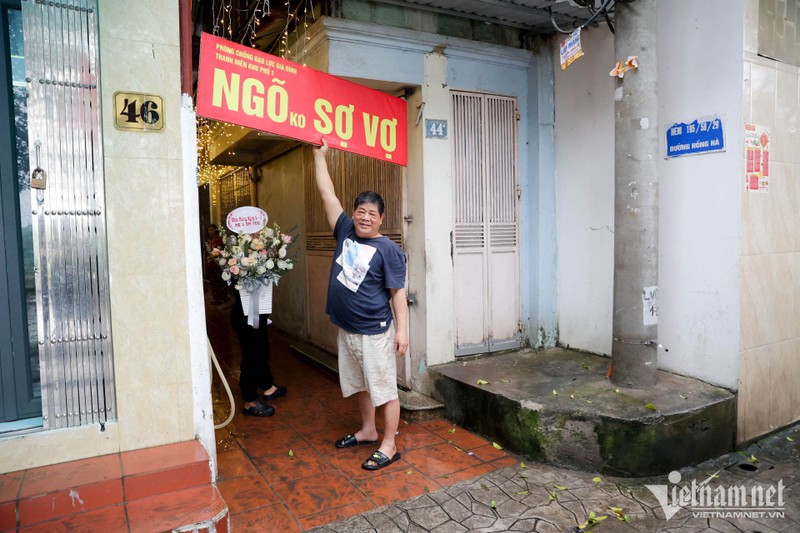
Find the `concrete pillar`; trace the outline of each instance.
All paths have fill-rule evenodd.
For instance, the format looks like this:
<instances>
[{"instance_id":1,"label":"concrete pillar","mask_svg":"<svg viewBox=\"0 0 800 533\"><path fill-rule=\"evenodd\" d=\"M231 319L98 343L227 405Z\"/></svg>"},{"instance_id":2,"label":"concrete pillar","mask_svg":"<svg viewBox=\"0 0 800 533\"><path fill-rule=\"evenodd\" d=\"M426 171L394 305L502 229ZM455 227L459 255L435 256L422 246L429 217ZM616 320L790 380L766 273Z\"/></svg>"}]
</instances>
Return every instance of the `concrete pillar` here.
<instances>
[{"instance_id":1,"label":"concrete pillar","mask_svg":"<svg viewBox=\"0 0 800 533\"><path fill-rule=\"evenodd\" d=\"M424 119L449 119L449 87L447 83L447 58L441 53L426 54L424 63L425 73L423 86L409 98L409 124L410 134L407 198L407 246L409 254L409 290L415 301L410 307L410 373L412 389L429 395L433 393L427 370L428 366L454 361L453 267L451 255L450 236L453 226L453 200L449 138L426 138L424 134Z\"/></svg>"},{"instance_id":2,"label":"concrete pillar","mask_svg":"<svg viewBox=\"0 0 800 533\"><path fill-rule=\"evenodd\" d=\"M637 0L617 3L615 13L615 58L624 61L630 56L638 56L639 69L629 71L618 82L615 94L615 257L612 361L611 381L626 387L645 388L654 386L657 376L657 308L653 309L650 303L658 284L658 180L656 163L658 155L657 30L657 0Z\"/></svg>"}]
</instances>

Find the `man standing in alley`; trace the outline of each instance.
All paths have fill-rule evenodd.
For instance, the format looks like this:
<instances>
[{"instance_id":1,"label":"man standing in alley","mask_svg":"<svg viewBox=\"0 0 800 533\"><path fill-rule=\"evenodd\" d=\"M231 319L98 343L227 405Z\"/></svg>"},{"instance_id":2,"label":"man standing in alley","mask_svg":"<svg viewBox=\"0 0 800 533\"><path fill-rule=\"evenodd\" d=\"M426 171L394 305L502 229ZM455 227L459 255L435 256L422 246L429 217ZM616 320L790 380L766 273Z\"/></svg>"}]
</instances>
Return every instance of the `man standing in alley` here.
<instances>
[{"instance_id":1,"label":"man standing in alley","mask_svg":"<svg viewBox=\"0 0 800 533\"><path fill-rule=\"evenodd\" d=\"M344 397L356 396L361 416L361 429L334 442L337 449L377 444L378 438L375 416L377 407L383 408L384 432L379 448L361 465L366 470L378 470L398 460L400 456L395 443L400 417L400 407L396 382L396 358L404 355L408 347L408 310L405 290L406 260L401 248L388 238L380 234L380 227L384 219L384 202L380 195L371 191L363 192L355 199L352 216L347 216L336 194L326 161L327 144L323 139L322 146L314 148L316 182L327 218L337 243L330 274L326 311L334 325L338 327L338 359L340 383Z\"/></svg>"}]
</instances>

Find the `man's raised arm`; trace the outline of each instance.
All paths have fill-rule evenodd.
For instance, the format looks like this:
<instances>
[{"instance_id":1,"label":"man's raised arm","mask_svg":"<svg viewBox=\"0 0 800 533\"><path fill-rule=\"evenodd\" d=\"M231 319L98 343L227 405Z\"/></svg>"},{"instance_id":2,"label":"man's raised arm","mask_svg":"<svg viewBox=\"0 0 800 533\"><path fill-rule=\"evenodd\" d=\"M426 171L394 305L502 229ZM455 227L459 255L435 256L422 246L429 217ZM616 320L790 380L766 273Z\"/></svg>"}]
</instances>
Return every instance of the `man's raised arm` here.
<instances>
[{"instance_id":1,"label":"man's raised arm","mask_svg":"<svg viewBox=\"0 0 800 533\"><path fill-rule=\"evenodd\" d=\"M337 221L340 215L343 211L343 207L336 195L333 183L328 168L326 160L326 155L329 149L323 138L322 146L313 148L315 164L315 180L322 199L324 209L331 229L335 227Z\"/></svg>"}]
</instances>

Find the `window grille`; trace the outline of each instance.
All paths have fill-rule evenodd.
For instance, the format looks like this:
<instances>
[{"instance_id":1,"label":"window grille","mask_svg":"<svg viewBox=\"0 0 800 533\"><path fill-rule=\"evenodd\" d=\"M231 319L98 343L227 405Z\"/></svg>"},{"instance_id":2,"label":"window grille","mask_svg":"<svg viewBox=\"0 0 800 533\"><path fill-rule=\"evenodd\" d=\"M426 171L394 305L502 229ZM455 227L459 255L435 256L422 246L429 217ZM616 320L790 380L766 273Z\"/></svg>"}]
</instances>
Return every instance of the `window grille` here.
<instances>
[{"instance_id":1,"label":"window grille","mask_svg":"<svg viewBox=\"0 0 800 533\"><path fill-rule=\"evenodd\" d=\"M232 171L220 178L219 184L220 188L220 219L223 224L230 212L239 207L251 204L251 184L249 170L247 167L241 167Z\"/></svg>"}]
</instances>

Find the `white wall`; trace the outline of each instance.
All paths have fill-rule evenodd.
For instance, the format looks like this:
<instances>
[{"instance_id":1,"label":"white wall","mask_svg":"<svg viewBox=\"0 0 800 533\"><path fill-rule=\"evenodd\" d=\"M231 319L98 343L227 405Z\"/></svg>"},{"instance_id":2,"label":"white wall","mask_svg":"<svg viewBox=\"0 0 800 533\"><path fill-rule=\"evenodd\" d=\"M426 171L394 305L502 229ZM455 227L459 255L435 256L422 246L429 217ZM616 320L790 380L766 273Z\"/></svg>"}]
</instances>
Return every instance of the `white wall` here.
<instances>
[{"instance_id":1,"label":"white wall","mask_svg":"<svg viewBox=\"0 0 800 533\"><path fill-rule=\"evenodd\" d=\"M606 26L581 32L583 55L564 71L559 70L558 46L562 39L554 39L555 103L555 161L558 258L558 309L560 344L602 354L611 354L612 334L614 245L614 80L607 74L613 67L614 36Z\"/></svg>"},{"instance_id":2,"label":"white wall","mask_svg":"<svg viewBox=\"0 0 800 533\"><path fill-rule=\"evenodd\" d=\"M726 152L659 160L660 213L659 218L659 340L669 351L660 350L658 367L735 389L738 371L739 317L739 240L741 232L741 205L743 0L694 2L690 0L675 0L659 3L659 142L663 154L664 125L714 114L725 116ZM616 60L613 36L602 27L582 33L584 55L563 72L556 70L556 164L558 244L558 307L561 344L610 355L612 335L614 192L614 83L609 74ZM553 52L557 68L557 41Z\"/></svg>"},{"instance_id":3,"label":"white wall","mask_svg":"<svg viewBox=\"0 0 800 533\"><path fill-rule=\"evenodd\" d=\"M674 0L668 3L659 3L659 126L713 114L724 115L726 152L661 160L659 167L660 206L659 249L659 340L670 352L659 352L659 367L731 388L737 388L739 345L739 317L740 255L743 133L743 0Z\"/></svg>"}]
</instances>

